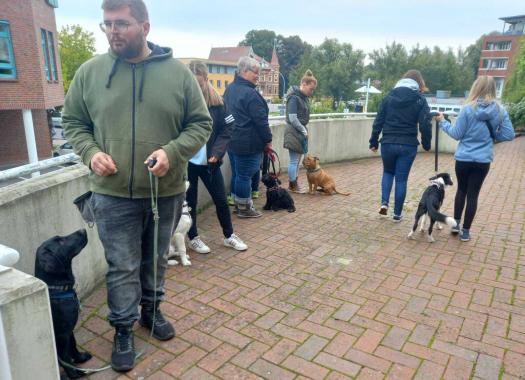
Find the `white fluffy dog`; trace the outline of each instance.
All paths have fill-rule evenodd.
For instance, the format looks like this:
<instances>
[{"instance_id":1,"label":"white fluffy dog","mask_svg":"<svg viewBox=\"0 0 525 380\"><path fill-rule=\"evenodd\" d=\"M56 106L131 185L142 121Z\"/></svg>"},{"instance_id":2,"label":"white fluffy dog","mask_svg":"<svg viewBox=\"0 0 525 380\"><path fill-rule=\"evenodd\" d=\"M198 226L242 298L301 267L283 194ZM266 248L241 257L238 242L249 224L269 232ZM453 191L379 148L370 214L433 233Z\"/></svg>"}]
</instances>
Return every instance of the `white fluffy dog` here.
<instances>
[{"instance_id":1,"label":"white fluffy dog","mask_svg":"<svg viewBox=\"0 0 525 380\"><path fill-rule=\"evenodd\" d=\"M174 266L178 264L178 261L173 257L179 256L182 265L187 266L192 265L186 250L185 238L192 224L192 219L190 213L190 208L185 200L183 203L181 216L172 238L168 254L168 265ZM190 184L188 180L185 183L187 192Z\"/></svg>"},{"instance_id":2,"label":"white fluffy dog","mask_svg":"<svg viewBox=\"0 0 525 380\"><path fill-rule=\"evenodd\" d=\"M178 224L174 233L172 237L168 255L168 265L177 265L178 261L173 258L179 255L182 266L187 266L192 265L186 250L185 237L191 227L192 223L192 219L190 213L190 208L185 200L182 207L182 213Z\"/></svg>"}]
</instances>

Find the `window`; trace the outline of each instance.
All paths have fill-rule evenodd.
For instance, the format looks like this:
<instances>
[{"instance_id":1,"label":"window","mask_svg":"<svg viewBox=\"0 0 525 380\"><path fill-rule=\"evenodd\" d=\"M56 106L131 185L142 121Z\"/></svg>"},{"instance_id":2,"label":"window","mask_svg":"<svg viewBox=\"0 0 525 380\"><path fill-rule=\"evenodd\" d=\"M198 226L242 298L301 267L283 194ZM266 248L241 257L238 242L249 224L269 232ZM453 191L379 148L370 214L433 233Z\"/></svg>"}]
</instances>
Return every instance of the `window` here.
<instances>
[{"instance_id":1,"label":"window","mask_svg":"<svg viewBox=\"0 0 525 380\"><path fill-rule=\"evenodd\" d=\"M488 70L503 70L507 68L508 60L508 58L504 58L502 59L484 59L482 63L482 68Z\"/></svg>"},{"instance_id":2,"label":"window","mask_svg":"<svg viewBox=\"0 0 525 380\"><path fill-rule=\"evenodd\" d=\"M213 86L214 85L214 81L213 80L209 80L210 84Z\"/></svg>"},{"instance_id":3,"label":"window","mask_svg":"<svg viewBox=\"0 0 525 380\"><path fill-rule=\"evenodd\" d=\"M222 81L221 80L217 80L217 88L221 88L222 86Z\"/></svg>"},{"instance_id":4,"label":"window","mask_svg":"<svg viewBox=\"0 0 525 380\"><path fill-rule=\"evenodd\" d=\"M504 84L504 78L502 77L494 77L495 82L496 86L496 96L497 98L501 98L502 93Z\"/></svg>"},{"instance_id":5,"label":"window","mask_svg":"<svg viewBox=\"0 0 525 380\"><path fill-rule=\"evenodd\" d=\"M9 23L5 21L0 21L0 79L7 78L16 78L16 69L12 42L10 32Z\"/></svg>"},{"instance_id":6,"label":"window","mask_svg":"<svg viewBox=\"0 0 525 380\"><path fill-rule=\"evenodd\" d=\"M41 29L41 42L44 59L44 70L46 78L49 81L53 80L57 81L58 79L56 59L54 44L53 34L51 32Z\"/></svg>"},{"instance_id":7,"label":"window","mask_svg":"<svg viewBox=\"0 0 525 380\"><path fill-rule=\"evenodd\" d=\"M229 84L229 81L227 80L225 80L225 88L227 88Z\"/></svg>"},{"instance_id":8,"label":"window","mask_svg":"<svg viewBox=\"0 0 525 380\"><path fill-rule=\"evenodd\" d=\"M223 73L226 74L227 74L227 67L225 66L223 66Z\"/></svg>"},{"instance_id":9,"label":"window","mask_svg":"<svg viewBox=\"0 0 525 380\"><path fill-rule=\"evenodd\" d=\"M46 0L47 4L54 8L58 8L58 0Z\"/></svg>"},{"instance_id":10,"label":"window","mask_svg":"<svg viewBox=\"0 0 525 380\"><path fill-rule=\"evenodd\" d=\"M278 76L277 73L274 77L274 82L278 82Z\"/></svg>"},{"instance_id":11,"label":"window","mask_svg":"<svg viewBox=\"0 0 525 380\"><path fill-rule=\"evenodd\" d=\"M487 42L486 49L486 50L499 51L507 51L511 50L512 45L511 41L500 41L498 42Z\"/></svg>"}]
</instances>

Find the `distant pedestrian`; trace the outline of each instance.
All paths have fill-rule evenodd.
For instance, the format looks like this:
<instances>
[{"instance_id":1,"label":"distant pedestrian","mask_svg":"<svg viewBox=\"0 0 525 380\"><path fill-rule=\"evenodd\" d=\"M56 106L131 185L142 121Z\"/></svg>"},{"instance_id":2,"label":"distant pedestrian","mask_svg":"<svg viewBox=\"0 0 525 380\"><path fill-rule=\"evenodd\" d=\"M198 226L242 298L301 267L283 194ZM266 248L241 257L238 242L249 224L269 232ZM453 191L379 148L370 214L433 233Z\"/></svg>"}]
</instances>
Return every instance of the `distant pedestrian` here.
<instances>
[{"instance_id":1,"label":"distant pedestrian","mask_svg":"<svg viewBox=\"0 0 525 380\"><path fill-rule=\"evenodd\" d=\"M310 70L307 70L301 80L300 86L291 86L286 96L287 101L286 106L286 125L284 135L284 148L288 149L290 158L288 168L289 185L288 189L293 192L300 193L307 192L299 186L298 179L298 174L299 166L302 155L308 153L308 147L309 135L307 126L309 122L310 112L309 97L311 97L317 86L317 81Z\"/></svg>"},{"instance_id":2,"label":"distant pedestrian","mask_svg":"<svg viewBox=\"0 0 525 380\"><path fill-rule=\"evenodd\" d=\"M209 246L204 243L198 234L197 220L198 180L200 178L208 191L215 205L217 217L222 228L224 237L223 244L228 247L241 251L247 250L247 246L234 232L229 207L227 203L224 181L220 167L230 141L234 118L227 110L221 97L208 81L208 70L206 64L200 61L192 61L189 66L196 79L204 96L208 109L213 121L213 131L208 141L195 156L191 158L188 164L188 178L190 185L187 191L186 196L192 219L192 225L188 233L190 248L198 253L205 254L210 252Z\"/></svg>"},{"instance_id":3,"label":"distant pedestrian","mask_svg":"<svg viewBox=\"0 0 525 380\"><path fill-rule=\"evenodd\" d=\"M418 70L409 70L396 84L394 89L384 98L380 105L379 110L375 119L369 147L375 153L381 142L381 155L383 163L383 173L381 185L382 189L380 215L387 215L391 191L395 180L395 188L393 221L397 222L401 220L404 201L406 196L407 182L410 170L417 153L418 142L418 125L421 136L421 142L424 149L428 151L431 146L431 120L430 111L426 99L421 93L428 90L421 74ZM379 140L379 134L383 134L381 140Z\"/></svg>"},{"instance_id":4,"label":"distant pedestrian","mask_svg":"<svg viewBox=\"0 0 525 380\"><path fill-rule=\"evenodd\" d=\"M257 91L256 86L259 77L260 65L258 61L248 56L239 58L237 73L234 80L228 87L224 95L226 106L235 119L229 150L234 175L233 188L231 192L234 197L238 218L255 218L263 215L253 207L251 196L251 179L260 168L263 152L271 148L272 135L268 120L268 106L261 94Z\"/></svg>"},{"instance_id":5,"label":"distant pedestrian","mask_svg":"<svg viewBox=\"0 0 525 380\"><path fill-rule=\"evenodd\" d=\"M451 231L456 234L460 232L459 224L464 210L464 220L461 232L460 241L470 241L470 229L477 210L478 197L483 183L489 171L490 165L493 159L493 145L495 141L510 141L516 136L507 112L496 100L496 85L493 77L481 76L476 79L471 88L467 99L453 127L449 121L445 120L442 113L436 117L442 130L459 143L454 157L456 161L455 168L458 184L454 205L454 214L458 227Z\"/></svg>"}]
</instances>

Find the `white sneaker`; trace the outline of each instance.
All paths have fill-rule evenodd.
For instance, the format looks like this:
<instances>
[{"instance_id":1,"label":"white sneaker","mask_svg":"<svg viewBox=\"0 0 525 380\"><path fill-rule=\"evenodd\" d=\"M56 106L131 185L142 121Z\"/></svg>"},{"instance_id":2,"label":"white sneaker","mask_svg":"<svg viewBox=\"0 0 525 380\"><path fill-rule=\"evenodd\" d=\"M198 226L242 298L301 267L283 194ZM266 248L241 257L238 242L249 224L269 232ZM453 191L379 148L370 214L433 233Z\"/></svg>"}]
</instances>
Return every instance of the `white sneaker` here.
<instances>
[{"instance_id":1,"label":"white sneaker","mask_svg":"<svg viewBox=\"0 0 525 380\"><path fill-rule=\"evenodd\" d=\"M229 238L225 238L224 240L224 244L226 247L230 247L234 249L239 251L243 251L248 249L248 247L239 237L234 234L232 234Z\"/></svg>"},{"instance_id":2,"label":"white sneaker","mask_svg":"<svg viewBox=\"0 0 525 380\"><path fill-rule=\"evenodd\" d=\"M196 236L195 238L189 241L189 247L194 251L201 254L206 254L211 252L210 248L203 242L199 236Z\"/></svg>"}]
</instances>

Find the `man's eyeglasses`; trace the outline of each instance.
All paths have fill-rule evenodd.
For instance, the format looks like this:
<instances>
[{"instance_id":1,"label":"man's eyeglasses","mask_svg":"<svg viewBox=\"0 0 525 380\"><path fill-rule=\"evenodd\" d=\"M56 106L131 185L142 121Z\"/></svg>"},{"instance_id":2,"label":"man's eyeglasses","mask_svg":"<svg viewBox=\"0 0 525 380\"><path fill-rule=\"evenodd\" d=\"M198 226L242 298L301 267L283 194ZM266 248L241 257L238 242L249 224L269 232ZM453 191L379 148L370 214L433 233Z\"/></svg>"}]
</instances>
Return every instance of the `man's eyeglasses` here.
<instances>
[{"instance_id":1,"label":"man's eyeglasses","mask_svg":"<svg viewBox=\"0 0 525 380\"><path fill-rule=\"evenodd\" d=\"M100 23L99 25L101 30L105 33L112 32L110 31L114 30L117 32L126 32L131 24L132 23L130 23L126 21L119 20L115 21L105 21Z\"/></svg>"},{"instance_id":2,"label":"man's eyeglasses","mask_svg":"<svg viewBox=\"0 0 525 380\"><path fill-rule=\"evenodd\" d=\"M259 70L256 70L252 68L249 68L248 71L250 71L257 75L259 75Z\"/></svg>"}]
</instances>

